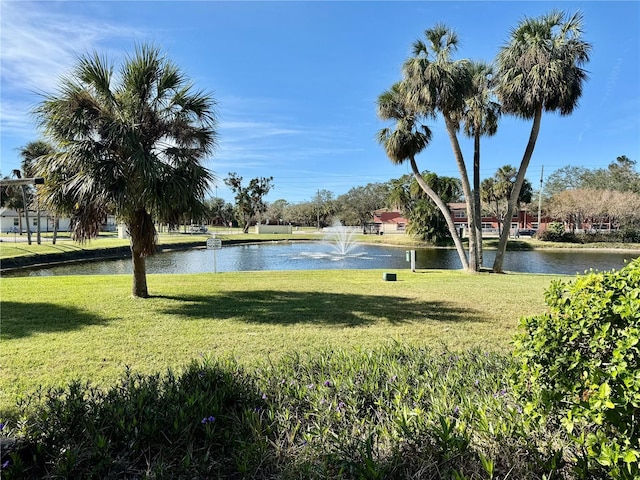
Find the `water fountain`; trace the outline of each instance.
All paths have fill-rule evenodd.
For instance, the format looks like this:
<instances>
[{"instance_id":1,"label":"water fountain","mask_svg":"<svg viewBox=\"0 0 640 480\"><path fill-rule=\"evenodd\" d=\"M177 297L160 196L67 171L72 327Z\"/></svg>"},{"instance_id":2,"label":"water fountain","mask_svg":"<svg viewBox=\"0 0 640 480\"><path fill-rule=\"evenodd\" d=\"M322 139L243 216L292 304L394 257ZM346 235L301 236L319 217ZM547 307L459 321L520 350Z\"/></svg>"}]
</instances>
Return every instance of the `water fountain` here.
<instances>
[{"instance_id":1,"label":"water fountain","mask_svg":"<svg viewBox=\"0 0 640 480\"><path fill-rule=\"evenodd\" d=\"M333 247L334 250L338 255L345 256L350 254L357 244L354 238L356 232L355 228L343 226L338 222L326 230L328 234L325 238Z\"/></svg>"},{"instance_id":2,"label":"water fountain","mask_svg":"<svg viewBox=\"0 0 640 480\"><path fill-rule=\"evenodd\" d=\"M293 258L296 259L306 259L321 260L333 262L346 262L350 263L358 259L368 259L367 253L359 249L359 245L355 238L356 233L360 230L356 227L346 227L337 222L331 227L325 228L322 242L316 244L315 248L297 253Z\"/></svg>"}]
</instances>

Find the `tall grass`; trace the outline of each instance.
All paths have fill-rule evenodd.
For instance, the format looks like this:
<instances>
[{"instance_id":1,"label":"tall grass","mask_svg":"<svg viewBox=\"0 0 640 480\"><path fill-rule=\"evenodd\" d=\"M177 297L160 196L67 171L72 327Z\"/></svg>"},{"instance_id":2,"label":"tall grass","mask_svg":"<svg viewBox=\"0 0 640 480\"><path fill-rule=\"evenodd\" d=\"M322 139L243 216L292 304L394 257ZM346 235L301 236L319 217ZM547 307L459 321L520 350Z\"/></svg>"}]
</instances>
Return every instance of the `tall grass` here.
<instances>
[{"instance_id":1,"label":"tall grass","mask_svg":"<svg viewBox=\"0 0 640 480\"><path fill-rule=\"evenodd\" d=\"M371 350L350 351L327 349L310 354L288 354L276 362L264 363L249 372L236 362L207 356L180 372L142 377L129 372L106 392L74 381L67 389L40 392L23 404L24 420L4 428L24 440L21 455L14 454L5 466L3 478L191 478L428 479L557 478L565 467L560 456L561 437L526 423L510 393L507 380L509 361L505 356L476 349L463 353L391 344Z\"/></svg>"}]
</instances>

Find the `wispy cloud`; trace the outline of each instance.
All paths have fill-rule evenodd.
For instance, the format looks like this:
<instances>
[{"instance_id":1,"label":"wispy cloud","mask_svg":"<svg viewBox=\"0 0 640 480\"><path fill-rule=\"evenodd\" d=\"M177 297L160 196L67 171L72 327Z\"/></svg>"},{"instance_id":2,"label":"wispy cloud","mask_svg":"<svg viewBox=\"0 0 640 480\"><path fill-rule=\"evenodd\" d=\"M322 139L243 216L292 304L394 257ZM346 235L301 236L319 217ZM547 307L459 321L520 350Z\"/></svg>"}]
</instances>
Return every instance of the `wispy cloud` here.
<instances>
[{"instance_id":1,"label":"wispy cloud","mask_svg":"<svg viewBox=\"0 0 640 480\"><path fill-rule=\"evenodd\" d=\"M32 136L35 129L35 121L29 113L30 109L32 105L27 102L20 102L5 98L2 98L0 105L0 131L21 137L28 137Z\"/></svg>"},{"instance_id":2,"label":"wispy cloud","mask_svg":"<svg viewBox=\"0 0 640 480\"><path fill-rule=\"evenodd\" d=\"M76 16L69 7L61 9L65 2L59 4L52 2L19 2L10 1L1 3L0 28L0 60L2 84L2 99L0 110L2 131L29 137L35 133L34 124L29 112L40 99L40 94L54 91L61 76L68 73L74 64L78 55L96 50L109 54L116 52L121 53L115 46L119 42L143 36L143 32L129 27L106 23L88 16Z\"/></svg>"},{"instance_id":3,"label":"wispy cloud","mask_svg":"<svg viewBox=\"0 0 640 480\"><path fill-rule=\"evenodd\" d=\"M603 106L607 104L611 95L619 80L622 65L624 60L622 57L618 57L609 74L604 94L603 94L600 102L600 106Z\"/></svg>"},{"instance_id":4,"label":"wispy cloud","mask_svg":"<svg viewBox=\"0 0 640 480\"><path fill-rule=\"evenodd\" d=\"M361 151L361 148L353 148L341 130L334 127L309 123L308 118L300 118L288 100L264 97L260 98L232 96L220 98L221 121L219 127L219 147L214 157L214 168L219 171L224 168L233 170L240 168L244 171L268 171L274 167L285 166L289 169L302 161L315 160L319 165L326 157Z\"/></svg>"},{"instance_id":5,"label":"wispy cloud","mask_svg":"<svg viewBox=\"0 0 640 480\"><path fill-rule=\"evenodd\" d=\"M59 76L67 72L74 62L78 54L91 51L99 47L101 51L108 50L115 40L138 38L144 33L131 27L106 23L97 21L88 16L76 16L68 11L57 11L50 7L55 4L45 3L47 10L43 11L43 3L21 2L3 2L0 22L2 47L2 78L6 85L26 90L49 91L55 87Z\"/></svg>"},{"instance_id":6,"label":"wispy cloud","mask_svg":"<svg viewBox=\"0 0 640 480\"><path fill-rule=\"evenodd\" d=\"M234 136L241 135L243 140L276 137L302 135L306 133L304 129L283 127L269 122L243 121L238 121L224 122L220 122L220 131L223 133L228 133Z\"/></svg>"}]
</instances>

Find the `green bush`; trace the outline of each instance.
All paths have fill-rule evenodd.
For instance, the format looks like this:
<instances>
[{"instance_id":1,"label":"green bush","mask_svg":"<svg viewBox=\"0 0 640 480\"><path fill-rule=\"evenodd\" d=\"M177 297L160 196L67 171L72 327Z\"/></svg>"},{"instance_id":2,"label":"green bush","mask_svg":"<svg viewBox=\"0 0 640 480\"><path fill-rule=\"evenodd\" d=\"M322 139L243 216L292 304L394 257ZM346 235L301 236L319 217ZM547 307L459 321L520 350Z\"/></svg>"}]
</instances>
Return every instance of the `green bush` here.
<instances>
[{"instance_id":1,"label":"green bush","mask_svg":"<svg viewBox=\"0 0 640 480\"><path fill-rule=\"evenodd\" d=\"M624 243L640 243L640 227L629 225L621 228L619 234L620 240Z\"/></svg>"},{"instance_id":2,"label":"green bush","mask_svg":"<svg viewBox=\"0 0 640 480\"><path fill-rule=\"evenodd\" d=\"M608 231L591 231L575 235L577 240L577 241L584 244L595 243L640 243L640 229L630 226L624 226L618 230Z\"/></svg>"},{"instance_id":3,"label":"green bush","mask_svg":"<svg viewBox=\"0 0 640 480\"><path fill-rule=\"evenodd\" d=\"M515 372L515 389L525 402L525 413L563 426L574 442L571 454L575 457L577 473L583 478L599 478L605 476L617 479L639 479L640 434L640 258L633 261L621 270L601 273L591 272L569 283L554 281L545 294L549 313L522 319L521 327L524 331L516 340L515 358L518 366Z\"/></svg>"},{"instance_id":4,"label":"green bush","mask_svg":"<svg viewBox=\"0 0 640 480\"><path fill-rule=\"evenodd\" d=\"M579 240L574 233L566 232L564 226L561 222L551 222L545 230L540 231L536 234L536 238L542 241L562 242L571 243L579 243Z\"/></svg>"}]
</instances>

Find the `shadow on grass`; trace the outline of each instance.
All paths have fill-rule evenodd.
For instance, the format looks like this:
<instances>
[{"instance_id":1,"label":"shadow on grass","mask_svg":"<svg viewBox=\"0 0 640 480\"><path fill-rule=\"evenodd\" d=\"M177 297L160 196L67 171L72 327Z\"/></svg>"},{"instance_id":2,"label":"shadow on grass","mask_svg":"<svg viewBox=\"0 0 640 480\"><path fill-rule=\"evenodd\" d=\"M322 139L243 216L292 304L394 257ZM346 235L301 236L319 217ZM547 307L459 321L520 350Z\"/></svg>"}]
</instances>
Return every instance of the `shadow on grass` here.
<instances>
[{"instance_id":1,"label":"shadow on grass","mask_svg":"<svg viewBox=\"0 0 640 480\"><path fill-rule=\"evenodd\" d=\"M23 303L19 302L3 301L0 317L0 337L4 340L22 338L38 333L46 333L70 331L91 325L101 324L107 322L103 318L74 307L67 307L49 303L27 302Z\"/></svg>"},{"instance_id":2,"label":"shadow on grass","mask_svg":"<svg viewBox=\"0 0 640 480\"><path fill-rule=\"evenodd\" d=\"M488 320L480 310L461 308L450 301L424 302L409 298L390 296L303 292L289 292L264 290L245 292L228 292L219 295L201 296L162 296L156 298L161 298L179 301L179 305L165 309L162 313L196 319L208 318L219 320L233 318L250 323L279 324L283 325L310 324L342 326L362 326L383 321L393 324L427 321L458 322L463 321L483 322Z\"/></svg>"}]
</instances>

